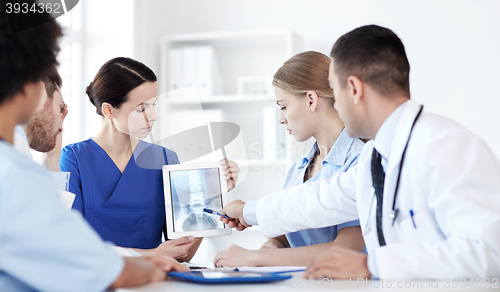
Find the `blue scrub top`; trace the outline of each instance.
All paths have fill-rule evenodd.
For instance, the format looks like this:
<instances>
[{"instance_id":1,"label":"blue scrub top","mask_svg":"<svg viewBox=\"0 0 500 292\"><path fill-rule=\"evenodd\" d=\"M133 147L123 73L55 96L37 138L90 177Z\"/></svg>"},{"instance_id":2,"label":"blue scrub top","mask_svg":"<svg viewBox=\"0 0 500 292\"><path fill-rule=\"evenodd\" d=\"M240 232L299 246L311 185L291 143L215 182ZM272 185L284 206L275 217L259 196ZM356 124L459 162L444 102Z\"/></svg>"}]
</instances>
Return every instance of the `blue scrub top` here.
<instances>
[{"instance_id":1,"label":"blue scrub top","mask_svg":"<svg viewBox=\"0 0 500 292\"><path fill-rule=\"evenodd\" d=\"M348 136L346 129L344 129L339 136L322 163L323 167L321 170L307 181L305 183L309 183L317 180L323 177L332 177L338 172L345 172L351 167L357 164L358 157L365 143L358 139L353 139ZM308 229L286 234L286 237L291 247L296 247L324 243L333 241L337 236L339 230L346 227L355 226L359 226L359 221L356 220L338 225L315 229ZM306 155L296 161L290 169L283 188L293 187L304 183L304 175L319 148L316 141Z\"/></svg>"},{"instance_id":2,"label":"blue scrub top","mask_svg":"<svg viewBox=\"0 0 500 292\"><path fill-rule=\"evenodd\" d=\"M175 152L160 146L140 141L126 167L122 173L104 150L91 139L82 142L66 146L62 151L60 161L61 170L71 172L69 191L76 195L74 203L72 208L80 211L90 224L104 240L110 241L119 246L145 249L156 248L161 242L161 237L165 224L165 209L162 172L161 167L167 164L178 164L179 160Z\"/></svg>"}]
</instances>

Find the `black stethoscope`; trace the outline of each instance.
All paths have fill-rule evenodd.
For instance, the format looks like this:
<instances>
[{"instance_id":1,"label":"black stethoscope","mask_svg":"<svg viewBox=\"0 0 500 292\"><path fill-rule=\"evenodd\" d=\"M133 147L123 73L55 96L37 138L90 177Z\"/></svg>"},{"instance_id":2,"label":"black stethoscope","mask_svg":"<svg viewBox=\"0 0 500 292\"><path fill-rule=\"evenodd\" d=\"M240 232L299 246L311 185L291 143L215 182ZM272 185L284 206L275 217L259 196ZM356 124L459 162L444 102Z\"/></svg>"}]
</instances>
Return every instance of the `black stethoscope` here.
<instances>
[{"instance_id":1,"label":"black stethoscope","mask_svg":"<svg viewBox=\"0 0 500 292\"><path fill-rule=\"evenodd\" d=\"M415 125L423 110L424 105L421 105L419 110L414 120L410 130L409 135L402 154L401 159L397 180L393 201L391 213L390 211L389 216L392 220L392 226L394 226L395 221L397 217L399 209L395 208L400 181L400 179L402 170L405 156L407 148L408 147L412 132ZM363 235L369 234L371 230L370 226L371 220L371 215L373 207L373 203L375 198L375 193L370 204L370 210L368 216L367 224L365 228L365 231Z\"/></svg>"}]
</instances>

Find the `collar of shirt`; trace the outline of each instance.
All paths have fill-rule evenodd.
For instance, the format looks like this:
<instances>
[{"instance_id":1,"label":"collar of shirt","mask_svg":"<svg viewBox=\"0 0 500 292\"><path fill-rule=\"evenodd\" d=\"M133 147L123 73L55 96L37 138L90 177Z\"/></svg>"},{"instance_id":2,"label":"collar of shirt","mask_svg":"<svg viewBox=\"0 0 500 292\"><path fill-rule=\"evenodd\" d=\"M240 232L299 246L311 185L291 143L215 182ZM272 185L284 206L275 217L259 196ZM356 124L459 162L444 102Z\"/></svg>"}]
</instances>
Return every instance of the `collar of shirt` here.
<instances>
[{"instance_id":1,"label":"collar of shirt","mask_svg":"<svg viewBox=\"0 0 500 292\"><path fill-rule=\"evenodd\" d=\"M24 130L21 125L16 125L14 132L24 139L27 143L28 141L28 139L26 134Z\"/></svg>"},{"instance_id":2,"label":"collar of shirt","mask_svg":"<svg viewBox=\"0 0 500 292\"><path fill-rule=\"evenodd\" d=\"M390 155L392 143L399 120L403 111L406 106L408 101L406 101L390 114L388 118L384 122L378 131L374 140L374 145L375 149L379 152L382 157L382 165L384 169L386 168Z\"/></svg>"},{"instance_id":3,"label":"collar of shirt","mask_svg":"<svg viewBox=\"0 0 500 292\"><path fill-rule=\"evenodd\" d=\"M325 158L322 163L324 165L328 163L340 166L343 166L345 162L347 154L350 148L353 139L349 137L345 128L344 128L336 140L334 144ZM316 141L313 146L304 156L302 160L302 164L297 169L301 169L309 165L309 164L314 158L315 154L319 149Z\"/></svg>"},{"instance_id":4,"label":"collar of shirt","mask_svg":"<svg viewBox=\"0 0 500 292\"><path fill-rule=\"evenodd\" d=\"M22 153L26 156L31 159L33 159L33 155L31 153L30 147L28 141L28 139L25 132L21 125L16 125L14 133L14 148L18 151Z\"/></svg>"}]
</instances>

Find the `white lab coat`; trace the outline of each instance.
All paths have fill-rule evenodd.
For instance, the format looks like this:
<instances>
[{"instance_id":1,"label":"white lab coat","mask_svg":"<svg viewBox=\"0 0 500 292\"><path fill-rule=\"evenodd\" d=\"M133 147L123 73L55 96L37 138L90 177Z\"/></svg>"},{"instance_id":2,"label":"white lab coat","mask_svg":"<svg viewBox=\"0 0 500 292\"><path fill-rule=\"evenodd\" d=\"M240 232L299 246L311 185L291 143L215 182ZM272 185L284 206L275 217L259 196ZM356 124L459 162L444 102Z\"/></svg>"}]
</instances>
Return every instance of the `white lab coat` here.
<instances>
[{"instance_id":1,"label":"white lab coat","mask_svg":"<svg viewBox=\"0 0 500 292\"><path fill-rule=\"evenodd\" d=\"M485 143L479 138L453 121L424 111L415 125L405 158L396 205L399 211L394 227L389 216L392 209L395 188L402 153L420 105L410 99L400 117L394 137L386 171L383 205L383 229L387 246L379 247L376 226L376 202L371 176L371 155L374 142L368 141L361 153L357 166L330 179L325 179L281 191L262 198L257 202L256 214L262 233L268 238L307 228L331 226L359 218L368 252L368 266L373 276L385 279L487 278L500 277L500 163ZM414 212L415 229L409 210Z\"/></svg>"}]
</instances>

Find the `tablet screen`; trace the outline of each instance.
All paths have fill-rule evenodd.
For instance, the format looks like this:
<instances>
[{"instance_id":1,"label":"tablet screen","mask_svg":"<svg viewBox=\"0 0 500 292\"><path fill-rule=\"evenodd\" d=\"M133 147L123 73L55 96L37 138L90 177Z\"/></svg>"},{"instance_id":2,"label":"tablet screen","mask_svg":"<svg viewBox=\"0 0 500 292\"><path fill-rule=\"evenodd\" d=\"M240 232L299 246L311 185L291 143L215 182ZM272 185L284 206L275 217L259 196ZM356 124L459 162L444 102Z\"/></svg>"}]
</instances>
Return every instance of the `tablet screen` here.
<instances>
[{"instance_id":1,"label":"tablet screen","mask_svg":"<svg viewBox=\"0 0 500 292\"><path fill-rule=\"evenodd\" d=\"M170 183L174 228L174 232L198 231L203 230L224 229L223 223L219 220L219 216L206 213L202 210L205 208L216 210L222 210L222 199L219 172L219 168L207 168L203 169L198 169L170 171Z\"/></svg>"}]
</instances>

